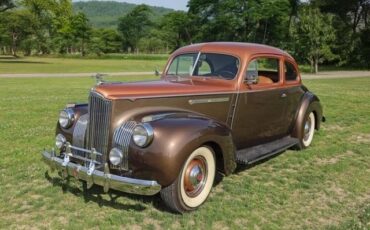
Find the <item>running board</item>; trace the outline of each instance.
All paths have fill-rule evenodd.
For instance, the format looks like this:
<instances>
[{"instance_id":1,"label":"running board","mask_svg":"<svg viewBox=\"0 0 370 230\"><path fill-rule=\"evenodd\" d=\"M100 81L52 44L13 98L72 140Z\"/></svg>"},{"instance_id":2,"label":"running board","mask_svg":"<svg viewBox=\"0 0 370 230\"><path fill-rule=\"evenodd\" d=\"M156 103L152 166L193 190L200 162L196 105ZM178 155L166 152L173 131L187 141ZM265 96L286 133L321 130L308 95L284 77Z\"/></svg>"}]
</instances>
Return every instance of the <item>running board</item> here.
<instances>
[{"instance_id":1,"label":"running board","mask_svg":"<svg viewBox=\"0 0 370 230\"><path fill-rule=\"evenodd\" d=\"M237 163L242 164L251 164L281 152L293 146L298 143L298 139L289 136L264 144L239 150L236 153L236 159Z\"/></svg>"}]
</instances>

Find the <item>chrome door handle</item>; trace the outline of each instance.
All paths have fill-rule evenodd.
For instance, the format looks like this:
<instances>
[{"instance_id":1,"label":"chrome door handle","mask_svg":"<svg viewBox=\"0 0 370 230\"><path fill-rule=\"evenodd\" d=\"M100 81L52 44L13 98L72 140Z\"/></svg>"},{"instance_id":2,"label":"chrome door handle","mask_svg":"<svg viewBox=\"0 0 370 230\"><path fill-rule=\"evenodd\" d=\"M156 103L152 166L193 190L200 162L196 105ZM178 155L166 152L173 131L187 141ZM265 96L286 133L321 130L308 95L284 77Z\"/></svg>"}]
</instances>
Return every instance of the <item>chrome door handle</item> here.
<instances>
[{"instance_id":1,"label":"chrome door handle","mask_svg":"<svg viewBox=\"0 0 370 230\"><path fill-rule=\"evenodd\" d=\"M285 94L284 92L282 95L281 93L281 98L286 98L287 96L286 92Z\"/></svg>"}]
</instances>

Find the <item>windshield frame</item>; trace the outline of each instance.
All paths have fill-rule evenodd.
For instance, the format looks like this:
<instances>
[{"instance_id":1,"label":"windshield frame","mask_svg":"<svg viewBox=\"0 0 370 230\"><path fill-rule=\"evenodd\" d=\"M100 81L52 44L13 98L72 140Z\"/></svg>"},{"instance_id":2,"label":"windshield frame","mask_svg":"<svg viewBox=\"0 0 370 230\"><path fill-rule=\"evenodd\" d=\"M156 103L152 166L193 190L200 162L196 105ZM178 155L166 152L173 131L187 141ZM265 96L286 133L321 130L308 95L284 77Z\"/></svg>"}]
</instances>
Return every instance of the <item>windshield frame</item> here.
<instances>
[{"instance_id":1,"label":"windshield frame","mask_svg":"<svg viewBox=\"0 0 370 230\"><path fill-rule=\"evenodd\" d=\"M236 80L237 79L242 68L242 64L241 59L239 56L232 54L224 52L215 52L209 51L205 52L197 51L192 52L190 51L191 52L186 52L177 54L170 59L166 67L165 72L165 76L168 77L192 78L215 79L230 81ZM199 61L200 57L203 54L218 54L232 57L236 59L239 63L238 65L238 69L233 78L226 78L221 76L213 75L206 76L202 75L194 75L194 72ZM168 73L171 65L176 58L183 55L197 55L194 63L192 67L191 74L186 75L170 74Z\"/></svg>"}]
</instances>

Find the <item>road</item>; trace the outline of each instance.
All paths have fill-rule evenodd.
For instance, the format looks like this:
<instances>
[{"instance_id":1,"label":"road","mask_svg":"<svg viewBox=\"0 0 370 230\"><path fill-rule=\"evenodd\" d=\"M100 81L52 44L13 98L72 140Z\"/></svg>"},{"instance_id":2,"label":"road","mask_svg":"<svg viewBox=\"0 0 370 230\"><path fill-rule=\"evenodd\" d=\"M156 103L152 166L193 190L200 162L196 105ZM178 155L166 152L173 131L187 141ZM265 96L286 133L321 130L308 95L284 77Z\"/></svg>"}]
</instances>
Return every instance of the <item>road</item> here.
<instances>
[{"instance_id":1,"label":"road","mask_svg":"<svg viewBox=\"0 0 370 230\"><path fill-rule=\"evenodd\" d=\"M318 74L310 74L302 73L302 79L329 79L342 78L365 77L370 77L370 71L325 71ZM50 77L54 78L65 77L91 77L97 73L88 73L41 73L19 74L0 74L0 78L36 78ZM114 72L112 73L103 73L109 76L137 76L150 75L154 75L154 72Z\"/></svg>"}]
</instances>

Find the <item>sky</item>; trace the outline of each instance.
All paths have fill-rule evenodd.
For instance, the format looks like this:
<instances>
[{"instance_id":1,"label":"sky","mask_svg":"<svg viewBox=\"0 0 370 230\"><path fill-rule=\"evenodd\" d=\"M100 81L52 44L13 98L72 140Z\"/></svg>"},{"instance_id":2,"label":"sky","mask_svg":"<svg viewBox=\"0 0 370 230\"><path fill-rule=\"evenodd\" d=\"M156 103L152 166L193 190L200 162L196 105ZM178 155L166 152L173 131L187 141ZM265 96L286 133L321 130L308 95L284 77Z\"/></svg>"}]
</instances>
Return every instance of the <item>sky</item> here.
<instances>
[{"instance_id":1,"label":"sky","mask_svg":"<svg viewBox=\"0 0 370 230\"><path fill-rule=\"evenodd\" d=\"M131 3L138 4L145 4L153 6L160 6L177 10L181 10L186 11L187 9L186 5L187 5L188 0L112 0L114 1ZM80 1L78 0L73 0L76 1ZM85 0L83 1L87 1L89 0Z\"/></svg>"}]
</instances>

